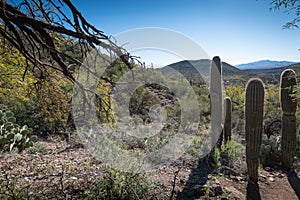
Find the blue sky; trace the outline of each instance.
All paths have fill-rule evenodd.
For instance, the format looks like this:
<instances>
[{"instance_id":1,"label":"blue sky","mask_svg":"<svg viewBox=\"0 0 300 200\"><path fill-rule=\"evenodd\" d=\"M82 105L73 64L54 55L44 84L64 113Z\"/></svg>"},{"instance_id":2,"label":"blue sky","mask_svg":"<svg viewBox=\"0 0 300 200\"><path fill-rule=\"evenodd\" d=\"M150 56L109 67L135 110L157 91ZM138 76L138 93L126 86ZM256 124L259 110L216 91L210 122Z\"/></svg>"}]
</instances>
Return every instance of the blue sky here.
<instances>
[{"instance_id":1,"label":"blue sky","mask_svg":"<svg viewBox=\"0 0 300 200\"><path fill-rule=\"evenodd\" d=\"M270 11L270 0L166 0L158 0L140 1L134 0L123 1L109 0L105 1L79 0L73 0L73 2L87 19L99 29L104 31L106 35L116 35L122 32L133 29L147 27L154 27L165 28L177 31L192 39L204 49L210 57L217 55L224 61L233 65L266 59L275 60L279 60L300 61L300 29L286 30L282 30L282 25L293 18L292 14L288 14L281 11ZM146 62L150 62L150 58L145 52L141 54ZM163 65L173 62L171 56L169 60L161 61Z\"/></svg>"}]
</instances>

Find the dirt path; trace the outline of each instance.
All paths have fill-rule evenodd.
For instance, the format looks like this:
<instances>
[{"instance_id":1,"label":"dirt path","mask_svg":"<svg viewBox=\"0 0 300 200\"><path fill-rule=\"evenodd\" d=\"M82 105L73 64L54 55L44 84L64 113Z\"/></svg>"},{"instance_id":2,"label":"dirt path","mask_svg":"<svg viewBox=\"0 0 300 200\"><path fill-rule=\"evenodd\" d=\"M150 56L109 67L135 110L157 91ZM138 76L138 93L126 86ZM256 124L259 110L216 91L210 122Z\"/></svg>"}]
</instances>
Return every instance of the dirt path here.
<instances>
[{"instance_id":1,"label":"dirt path","mask_svg":"<svg viewBox=\"0 0 300 200\"><path fill-rule=\"evenodd\" d=\"M29 193L37 195L41 199L81 199L83 193L97 182L98 178L106 174L104 165L94 160L85 149L79 146L71 146L63 141L52 142L39 142L40 146L45 148L43 151L31 154L30 153L14 154L4 154L0 155L0 196L8 189L12 190L16 193L25 192L21 189L28 189ZM145 199L212 199L242 199L283 200L295 200L300 199L300 173L296 174L287 174L277 170L273 170L269 169L260 171L259 188L247 186L247 181L245 176L237 174L233 175L224 175L217 170L212 170L205 166L197 166L197 162L191 158L186 157L171 165L163 167L154 173L148 175L153 185L151 192Z\"/></svg>"},{"instance_id":2,"label":"dirt path","mask_svg":"<svg viewBox=\"0 0 300 200\"><path fill-rule=\"evenodd\" d=\"M226 176L210 174L206 175L207 179L203 185L199 183L201 178L194 176L194 179L199 181L198 183L191 181L191 177L189 177L191 171L187 169L181 169L176 178L177 182L174 188L174 194L173 199L246 199L259 200L257 199L266 200L296 200L300 199L300 172L298 176L294 173L286 174L279 171L270 171L260 170L259 187L252 185L248 185L247 177L239 176ZM161 190L156 194L160 194L159 199L169 199L171 196L171 192L173 188L174 178L174 171L178 170L178 168L172 170L172 166L168 168L170 169L161 171L155 176L160 178L160 180L155 180L163 184ZM205 175L201 177L205 179Z\"/></svg>"},{"instance_id":3,"label":"dirt path","mask_svg":"<svg viewBox=\"0 0 300 200\"><path fill-rule=\"evenodd\" d=\"M251 199L256 200L254 199L271 200L296 200L300 199L300 181L299 177L292 175L288 177L286 174L282 174L276 171L275 174L281 174L278 176L273 176L274 173L270 173L265 171L261 171L262 176L260 177L259 186L258 188L252 185L247 185L247 183L238 183L229 179L223 178L219 180L222 186L232 199Z\"/></svg>"}]
</instances>

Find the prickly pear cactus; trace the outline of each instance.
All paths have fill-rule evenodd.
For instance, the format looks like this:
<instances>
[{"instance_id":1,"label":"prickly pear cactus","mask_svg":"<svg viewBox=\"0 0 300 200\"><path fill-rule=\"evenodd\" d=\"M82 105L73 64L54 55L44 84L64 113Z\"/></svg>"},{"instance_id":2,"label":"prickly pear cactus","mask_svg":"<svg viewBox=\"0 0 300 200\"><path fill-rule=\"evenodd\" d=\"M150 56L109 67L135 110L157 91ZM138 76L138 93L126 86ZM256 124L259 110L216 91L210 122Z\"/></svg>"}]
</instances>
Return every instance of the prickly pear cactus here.
<instances>
[{"instance_id":1,"label":"prickly pear cactus","mask_svg":"<svg viewBox=\"0 0 300 200\"><path fill-rule=\"evenodd\" d=\"M37 137L35 136L28 137L28 134L32 132L32 129L28 128L26 125L22 127L15 123L16 122L16 118L15 118L13 113L9 111L7 112L2 112L0 109L0 151L11 151L16 150L19 152L33 145L33 144L37 139Z\"/></svg>"},{"instance_id":2,"label":"prickly pear cactus","mask_svg":"<svg viewBox=\"0 0 300 200\"><path fill-rule=\"evenodd\" d=\"M259 158L261 142L262 138L263 122L264 100L264 87L263 83L260 79L256 78L251 78L248 82L246 86L245 107L245 125L246 147L246 159L249 179L256 184L258 181L258 174Z\"/></svg>"},{"instance_id":3,"label":"prickly pear cactus","mask_svg":"<svg viewBox=\"0 0 300 200\"><path fill-rule=\"evenodd\" d=\"M291 69L287 69L282 72L280 80L280 98L282 113L282 128L281 132L282 136L281 143L281 149L282 153L281 158L282 167L288 170L292 167L293 161L295 155L296 147L296 116L295 116L297 104L296 99L293 95L295 94L296 76L295 72Z\"/></svg>"},{"instance_id":4,"label":"prickly pear cactus","mask_svg":"<svg viewBox=\"0 0 300 200\"><path fill-rule=\"evenodd\" d=\"M232 122L231 120L232 110L232 105L230 97L226 97L224 101L225 112L224 129L224 142L227 143L227 141L231 139Z\"/></svg>"},{"instance_id":5,"label":"prickly pear cactus","mask_svg":"<svg viewBox=\"0 0 300 200\"><path fill-rule=\"evenodd\" d=\"M211 135L212 142L213 146L214 144L222 142L223 141L217 141L221 139L220 135L222 131L222 126L221 128L222 120L223 101L222 94L222 81L221 83L222 77L222 69L220 57L216 56L212 59L210 71L210 90L211 110Z\"/></svg>"}]
</instances>

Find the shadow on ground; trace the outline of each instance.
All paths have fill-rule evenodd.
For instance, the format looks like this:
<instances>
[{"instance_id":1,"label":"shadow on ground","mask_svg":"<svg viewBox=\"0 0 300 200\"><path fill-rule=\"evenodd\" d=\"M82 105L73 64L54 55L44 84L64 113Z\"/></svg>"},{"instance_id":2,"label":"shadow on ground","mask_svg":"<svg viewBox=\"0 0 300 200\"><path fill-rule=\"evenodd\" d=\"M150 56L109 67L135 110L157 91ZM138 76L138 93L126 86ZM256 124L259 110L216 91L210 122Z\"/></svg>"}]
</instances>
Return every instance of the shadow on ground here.
<instances>
[{"instance_id":1,"label":"shadow on ground","mask_svg":"<svg viewBox=\"0 0 300 200\"><path fill-rule=\"evenodd\" d=\"M292 172L288 173L288 180L291 186L295 192L296 196L297 194L298 199L300 199L300 180L299 178L295 172Z\"/></svg>"},{"instance_id":2,"label":"shadow on ground","mask_svg":"<svg viewBox=\"0 0 300 200\"><path fill-rule=\"evenodd\" d=\"M200 191L195 188L195 187L205 185L208 179L208 175L212 173L214 169L214 167L210 166L211 160L210 156L209 155L204 158L199 160L198 163L197 167L195 167L191 168L191 172L184 188L177 196L176 200L195 200L193 199L198 198L201 196L201 192L206 192L204 191Z\"/></svg>"},{"instance_id":3,"label":"shadow on ground","mask_svg":"<svg viewBox=\"0 0 300 200\"><path fill-rule=\"evenodd\" d=\"M246 199L249 200L261 200L261 198L258 184L253 183L249 182L248 181L247 188L247 195Z\"/></svg>"}]
</instances>

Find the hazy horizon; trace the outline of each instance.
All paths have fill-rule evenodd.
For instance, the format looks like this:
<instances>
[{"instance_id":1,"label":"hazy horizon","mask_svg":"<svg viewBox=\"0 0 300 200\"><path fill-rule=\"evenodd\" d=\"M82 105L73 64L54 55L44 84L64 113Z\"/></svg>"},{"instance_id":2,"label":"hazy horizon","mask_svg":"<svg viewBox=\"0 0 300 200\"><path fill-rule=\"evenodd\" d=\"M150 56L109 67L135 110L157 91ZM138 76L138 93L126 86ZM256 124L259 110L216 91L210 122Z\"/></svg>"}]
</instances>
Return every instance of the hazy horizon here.
<instances>
[{"instance_id":1,"label":"hazy horizon","mask_svg":"<svg viewBox=\"0 0 300 200\"><path fill-rule=\"evenodd\" d=\"M223 60L221 61L227 63L239 69L243 69L237 66L241 65L245 65L253 63L261 62L262 61L279 62L279 63L282 62L292 62L296 64L300 63L300 61L281 60L273 60L268 59L264 60L258 60L250 62L237 64L238 65L233 65L225 60L225 61ZM146 68L151 68L153 64L153 68L162 68L169 65L183 61L198 61L196 60L177 60L179 61L172 62L165 65L161 64L148 63L146 64ZM207 60L205 59L197 59L200 60ZM280 67L279 65L278 67Z\"/></svg>"}]
</instances>

